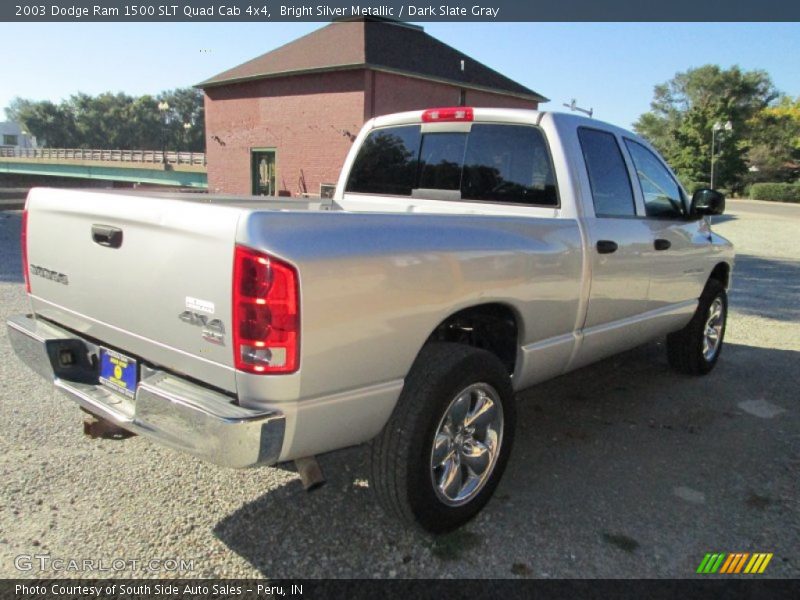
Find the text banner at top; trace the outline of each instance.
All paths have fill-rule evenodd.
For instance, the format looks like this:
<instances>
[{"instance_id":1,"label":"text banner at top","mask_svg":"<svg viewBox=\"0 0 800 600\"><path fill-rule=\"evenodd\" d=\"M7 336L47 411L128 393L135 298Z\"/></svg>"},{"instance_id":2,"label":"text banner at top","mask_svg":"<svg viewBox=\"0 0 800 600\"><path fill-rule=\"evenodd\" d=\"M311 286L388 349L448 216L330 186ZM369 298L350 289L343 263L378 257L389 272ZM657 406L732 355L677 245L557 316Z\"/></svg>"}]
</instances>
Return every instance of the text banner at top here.
<instances>
[{"instance_id":1,"label":"text banner at top","mask_svg":"<svg viewBox=\"0 0 800 600\"><path fill-rule=\"evenodd\" d=\"M528 22L532 21L611 22L639 21L662 22L685 22L800 21L800 2L781 0L671 0L664 2L643 2L639 0L449 0L445 3L411 3L401 0L304 2L288 0L162 0L150 2L146 0L51 0L39 2L24 0L5 0L0 5L0 22L179 22L253 22L324 21L370 17L416 22L446 21L451 22Z\"/></svg>"}]
</instances>

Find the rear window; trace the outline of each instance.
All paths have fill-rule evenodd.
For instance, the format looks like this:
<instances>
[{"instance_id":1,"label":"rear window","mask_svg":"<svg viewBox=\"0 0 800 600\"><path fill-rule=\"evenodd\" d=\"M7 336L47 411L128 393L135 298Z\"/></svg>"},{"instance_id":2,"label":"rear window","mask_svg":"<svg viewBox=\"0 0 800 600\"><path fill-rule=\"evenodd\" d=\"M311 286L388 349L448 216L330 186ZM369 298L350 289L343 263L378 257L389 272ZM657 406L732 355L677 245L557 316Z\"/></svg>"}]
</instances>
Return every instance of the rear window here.
<instances>
[{"instance_id":1,"label":"rear window","mask_svg":"<svg viewBox=\"0 0 800 600\"><path fill-rule=\"evenodd\" d=\"M467 139L467 133L437 133L437 134L424 134L420 151L419 176L416 188L450 190L460 190L461 175Z\"/></svg>"},{"instance_id":2,"label":"rear window","mask_svg":"<svg viewBox=\"0 0 800 600\"><path fill-rule=\"evenodd\" d=\"M558 206L557 188L551 159L542 131L534 126L487 124L473 124L470 133L441 132L421 134L419 125L377 129L369 134L355 160L346 188L350 192L411 196L414 189L430 189L458 191L463 200L554 206Z\"/></svg>"},{"instance_id":3,"label":"rear window","mask_svg":"<svg viewBox=\"0 0 800 600\"><path fill-rule=\"evenodd\" d=\"M420 141L420 126L405 126L373 130L364 141L350 174L346 188L348 192L400 195L410 195L415 182Z\"/></svg>"}]
</instances>

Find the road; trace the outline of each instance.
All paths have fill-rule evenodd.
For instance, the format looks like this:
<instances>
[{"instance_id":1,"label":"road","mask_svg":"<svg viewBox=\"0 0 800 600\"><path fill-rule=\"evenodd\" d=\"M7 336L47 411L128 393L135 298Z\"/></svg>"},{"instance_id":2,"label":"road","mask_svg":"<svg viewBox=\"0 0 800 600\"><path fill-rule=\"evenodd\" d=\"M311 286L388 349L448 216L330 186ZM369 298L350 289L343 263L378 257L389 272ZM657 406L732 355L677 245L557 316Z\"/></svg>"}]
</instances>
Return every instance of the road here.
<instances>
[{"instance_id":1,"label":"road","mask_svg":"<svg viewBox=\"0 0 800 600\"><path fill-rule=\"evenodd\" d=\"M269 577L691 577L706 552L774 552L765 577L800 577L800 486L796 483L800 466L800 260L800 208L733 201L714 229L736 242L738 252L726 345L716 370L706 378L679 377L668 369L662 342L656 342L525 391L520 396L519 432L510 465L493 501L477 519L457 533L435 539L385 518L370 495L365 449L354 448L321 458L329 485L307 496L294 473L276 468L231 472L134 438L123 441L84 438L79 409L59 398L13 357L4 329L0 334L0 471L0 577L104 576ZM0 319L26 309L19 272L19 211L0 212ZM18 557L37 553L64 560L129 561L117 571L94 573L17 570ZM189 561L184 571L141 571L142 561L167 558Z\"/></svg>"},{"instance_id":2,"label":"road","mask_svg":"<svg viewBox=\"0 0 800 600\"><path fill-rule=\"evenodd\" d=\"M800 215L800 204L737 199L727 199L728 212L733 212L740 214L756 215L793 218L798 218Z\"/></svg>"}]
</instances>

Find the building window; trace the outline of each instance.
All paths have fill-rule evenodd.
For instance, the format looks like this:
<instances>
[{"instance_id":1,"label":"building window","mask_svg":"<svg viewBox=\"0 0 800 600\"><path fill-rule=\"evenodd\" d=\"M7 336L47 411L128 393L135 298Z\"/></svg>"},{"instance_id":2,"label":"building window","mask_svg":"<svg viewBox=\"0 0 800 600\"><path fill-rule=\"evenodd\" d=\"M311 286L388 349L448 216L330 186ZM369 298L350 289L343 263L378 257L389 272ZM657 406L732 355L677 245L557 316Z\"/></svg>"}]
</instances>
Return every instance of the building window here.
<instances>
[{"instance_id":1,"label":"building window","mask_svg":"<svg viewBox=\"0 0 800 600\"><path fill-rule=\"evenodd\" d=\"M461 106L466 106L466 90L462 89L461 89L459 93L459 100L458 105Z\"/></svg>"},{"instance_id":2,"label":"building window","mask_svg":"<svg viewBox=\"0 0 800 600\"><path fill-rule=\"evenodd\" d=\"M14 146L19 146L18 135L3 134L3 145Z\"/></svg>"}]
</instances>

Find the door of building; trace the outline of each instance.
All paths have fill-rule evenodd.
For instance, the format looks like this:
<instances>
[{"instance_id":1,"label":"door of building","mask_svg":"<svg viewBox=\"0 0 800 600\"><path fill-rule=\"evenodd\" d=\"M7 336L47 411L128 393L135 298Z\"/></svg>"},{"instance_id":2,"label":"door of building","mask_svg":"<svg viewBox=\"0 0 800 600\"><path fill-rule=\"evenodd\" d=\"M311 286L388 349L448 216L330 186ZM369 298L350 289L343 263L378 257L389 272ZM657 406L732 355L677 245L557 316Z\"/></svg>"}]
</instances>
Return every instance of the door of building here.
<instances>
[{"instance_id":1,"label":"door of building","mask_svg":"<svg viewBox=\"0 0 800 600\"><path fill-rule=\"evenodd\" d=\"M271 196L276 195L276 173L275 169L276 161L276 155L275 150L258 149L252 151L252 195Z\"/></svg>"}]
</instances>

